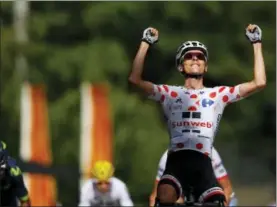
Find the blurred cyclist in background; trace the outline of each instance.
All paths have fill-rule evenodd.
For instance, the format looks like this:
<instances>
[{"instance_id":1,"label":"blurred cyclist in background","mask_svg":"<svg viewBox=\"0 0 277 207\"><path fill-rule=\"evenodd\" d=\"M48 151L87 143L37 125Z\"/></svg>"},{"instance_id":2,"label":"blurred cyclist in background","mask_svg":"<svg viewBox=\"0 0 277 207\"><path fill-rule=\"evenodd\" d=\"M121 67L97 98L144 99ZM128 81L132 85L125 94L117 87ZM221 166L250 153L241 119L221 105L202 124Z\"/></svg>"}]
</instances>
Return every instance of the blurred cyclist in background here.
<instances>
[{"instance_id":1,"label":"blurred cyclist in background","mask_svg":"<svg viewBox=\"0 0 277 207\"><path fill-rule=\"evenodd\" d=\"M110 162L106 161L97 161L94 165L92 170L93 178L86 181L81 190L79 206L133 206L133 203L131 199L127 188L124 182L113 176L114 172L114 166Z\"/></svg>"},{"instance_id":2,"label":"blurred cyclist in background","mask_svg":"<svg viewBox=\"0 0 277 207\"><path fill-rule=\"evenodd\" d=\"M8 155L7 148L6 144L2 141L0 141L0 206L17 206L18 200L20 204L20 206L30 206L30 201L27 190L24 183L22 174L20 169L17 165L15 159L14 159Z\"/></svg>"},{"instance_id":3,"label":"blurred cyclist in background","mask_svg":"<svg viewBox=\"0 0 277 207\"><path fill-rule=\"evenodd\" d=\"M236 198L232 188L231 182L228 176L228 174L224 166L220 156L217 150L213 147L212 150L212 156L211 154L213 170L217 180L219 184L223 189L226 199L226 205L229 206L237 206L237 198ZM150 196L149 200L149 204L151 207L154 206L157 192L157 187L161 177L163 175L166 165L166 163L168 155L168 150L166 150L160 159L157 173L156 178L154 184L153 190ZM177 203L183 203L185 198L181 197L180 197L177 201Z\"/></svg>"}]
</instances>

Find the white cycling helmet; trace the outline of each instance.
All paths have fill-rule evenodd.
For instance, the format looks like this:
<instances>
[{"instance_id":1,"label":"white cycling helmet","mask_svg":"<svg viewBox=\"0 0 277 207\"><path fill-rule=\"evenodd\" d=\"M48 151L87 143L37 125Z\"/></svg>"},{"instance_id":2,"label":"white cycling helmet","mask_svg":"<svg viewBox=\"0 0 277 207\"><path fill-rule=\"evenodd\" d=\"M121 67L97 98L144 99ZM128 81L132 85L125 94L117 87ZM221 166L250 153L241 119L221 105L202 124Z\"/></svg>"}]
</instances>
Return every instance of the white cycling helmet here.
<instances>
[{"instance_id":1,"label":"white cycling helmet","mask_svg":"<svg viewBox=\"0 0 277 207\"><path fill-rule=\"evenodd\" d=\"M180 64L182 63L185 53L191 50L198 50L202 51L206 59L207 62L208 58L208 50L206 46L200 42L198 41L185 41L177 50L176 57L175 62L176 60L176 66L180 73Z\"/></svg>"}]
</instances>

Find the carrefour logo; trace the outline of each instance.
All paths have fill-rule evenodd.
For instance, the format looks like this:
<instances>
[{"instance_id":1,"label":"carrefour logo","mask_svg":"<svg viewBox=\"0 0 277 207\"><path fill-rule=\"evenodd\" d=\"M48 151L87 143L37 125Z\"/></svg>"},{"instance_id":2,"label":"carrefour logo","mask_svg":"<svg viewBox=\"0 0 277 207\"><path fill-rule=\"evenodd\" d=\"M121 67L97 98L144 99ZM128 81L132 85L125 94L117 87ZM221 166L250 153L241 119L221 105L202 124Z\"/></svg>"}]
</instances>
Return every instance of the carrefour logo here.
<instances>
[{"instance_id":1,"label":"carrefour logo","mask_svg":"<svg viewBox=\"0 0 277 207\"><path fill-rule=\"evenodd\" d=\"M213 105L214 103L214 101L210 99L203 99L202 102L202 106L205 107L209 107Z\"/></svg>"}]
</instances>

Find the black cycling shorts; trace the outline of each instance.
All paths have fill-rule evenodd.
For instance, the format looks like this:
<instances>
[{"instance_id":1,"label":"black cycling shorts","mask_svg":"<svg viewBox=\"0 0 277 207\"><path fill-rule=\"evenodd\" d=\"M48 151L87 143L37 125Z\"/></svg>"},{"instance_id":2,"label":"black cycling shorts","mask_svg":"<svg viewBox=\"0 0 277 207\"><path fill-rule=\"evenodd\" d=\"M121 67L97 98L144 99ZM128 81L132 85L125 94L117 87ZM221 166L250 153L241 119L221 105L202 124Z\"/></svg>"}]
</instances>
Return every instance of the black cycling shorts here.
<instances>
[{"instance_id":1,"label":"black cycling shorts","mask_svg":"<svg viewBox=\"0 0 277 207\"><path fill-rule=\"evenodd\" d=\"M192 150L182 150L175 152L170 152L167 159L166 168L163 175L160 180L159 185L163 184L172 184L176 191L179 196L185 195L191 187L193 190L193 194L196 201L205 202L203 201L209 200L210 197L217 195L224 195L224 194L218 183L213 170L212 163L210 157L202 153Z\"/></svg>"}]
</instances>

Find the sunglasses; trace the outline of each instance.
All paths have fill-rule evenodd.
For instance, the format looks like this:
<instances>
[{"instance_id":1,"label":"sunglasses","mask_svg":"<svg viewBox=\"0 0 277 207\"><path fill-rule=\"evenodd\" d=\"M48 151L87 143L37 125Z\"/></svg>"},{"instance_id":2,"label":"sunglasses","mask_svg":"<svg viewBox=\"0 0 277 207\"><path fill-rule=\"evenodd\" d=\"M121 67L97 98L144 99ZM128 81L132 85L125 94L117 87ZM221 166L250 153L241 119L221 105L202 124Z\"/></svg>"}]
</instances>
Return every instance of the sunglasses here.
<instances>
[{"instance_id":1,"label":"sunglasses","mask_svg":"<svg viewBox=\"0 0 277 207\"><path fill-rule=\"evenodd\" d=\"M197 59L206 61L206 58L204 54L203 53L191 52L190 53L186 53L184 56L184 61L185 59L189 60L187 59L192 59L193 57L197 57Z\"/></svg>"},{"instance_id":2,"label":"sunglasses","mask_svg":"<svg viewBox=\"0 0 277 207\"><path fill-rule=\"evenodd\" d=\"M96 183L98 186L105 185L110 185L110 182L106 181L99 181Z\"/></svg>"}]
</instances>

